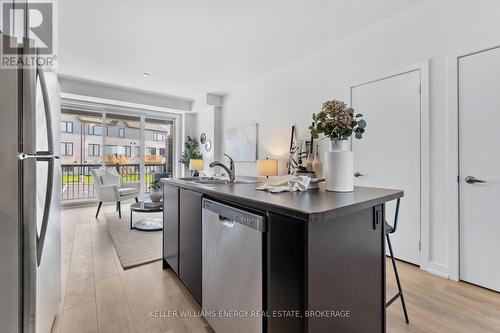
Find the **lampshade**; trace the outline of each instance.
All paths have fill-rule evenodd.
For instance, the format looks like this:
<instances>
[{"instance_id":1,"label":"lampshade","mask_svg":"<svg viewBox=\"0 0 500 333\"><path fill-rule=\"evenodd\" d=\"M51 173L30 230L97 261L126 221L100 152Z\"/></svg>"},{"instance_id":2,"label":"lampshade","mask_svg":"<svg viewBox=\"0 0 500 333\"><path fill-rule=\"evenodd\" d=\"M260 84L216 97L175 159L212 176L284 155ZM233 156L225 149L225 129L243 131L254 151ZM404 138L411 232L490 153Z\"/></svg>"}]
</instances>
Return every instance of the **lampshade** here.
<instances>
[{"instance_id":1,"label":"lampshade","mask_svg":"<svg viewBox=\"0 0 500 333\"><path fill-rule=\"evenodd\" d=\"M189 166L189 170L194 170L199 171L204 169L204 161L201 159L190 159Z\"/></svg>"},{"instance_id":2,"label":"lampshade","mask_svg":"<svg viewBox=\"0 0 500 333\"><path fill-rule=\"evenodd\" d=\"M259 175L262 176L274 176L278 175L278 160L272 159L267 159L263 160L258 160L257 163L257 170Z\"/></svg>"}]
</instances>

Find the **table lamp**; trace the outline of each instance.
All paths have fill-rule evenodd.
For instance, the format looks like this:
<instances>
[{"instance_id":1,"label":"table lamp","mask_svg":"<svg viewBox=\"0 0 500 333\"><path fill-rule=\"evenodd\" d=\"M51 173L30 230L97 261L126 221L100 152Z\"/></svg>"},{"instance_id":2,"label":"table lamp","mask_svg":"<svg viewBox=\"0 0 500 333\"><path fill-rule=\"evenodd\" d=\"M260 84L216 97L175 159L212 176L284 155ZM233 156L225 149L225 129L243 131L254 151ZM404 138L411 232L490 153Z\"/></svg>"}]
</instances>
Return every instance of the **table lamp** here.
<instances>
[{"instance_id":1,"label":"table lamp","mask_svg":"<svg viewBox=\"0 0 500 333\"><path fill-rule=\"evenodd\" d=\"M193 171L192 172L192 176L195 177L199 176L199 171L204 170L204 161L201 159L190 159L189 164L189 170Z\"/></svg>"},{"instance_id":2,"label":"table lamp","mask_svg":"<svg viewBox=\"0 0 500 333\"><path fill-rule=\"evenodd\" d=\"M265 160L258 160L257 163L257 169L259 176L265 176L269 179L269 176L277 176L278 174L278 160L274 159L270 159L266 158Z\"/></svg>"}]
</instances>

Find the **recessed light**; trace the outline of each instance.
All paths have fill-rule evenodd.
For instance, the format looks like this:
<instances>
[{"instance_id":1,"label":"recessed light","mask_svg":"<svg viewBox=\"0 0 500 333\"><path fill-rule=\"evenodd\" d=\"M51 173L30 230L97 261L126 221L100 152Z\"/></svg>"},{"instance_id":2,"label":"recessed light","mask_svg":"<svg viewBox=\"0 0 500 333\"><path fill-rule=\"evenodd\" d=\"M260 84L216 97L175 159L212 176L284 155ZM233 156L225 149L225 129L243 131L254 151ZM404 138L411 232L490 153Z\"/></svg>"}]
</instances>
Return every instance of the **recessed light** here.
<instances>
[{"instance_id":1,"label":"recessed light","mask_svg":"<svg viewBox=\"0 0 500 333\"><path fill-rule=\"evenodd\" d=\"M146 78L148 78L152 76L151 73L147 72L142 72L141 75L142 76Z\"/></svg>"}]
</instances>

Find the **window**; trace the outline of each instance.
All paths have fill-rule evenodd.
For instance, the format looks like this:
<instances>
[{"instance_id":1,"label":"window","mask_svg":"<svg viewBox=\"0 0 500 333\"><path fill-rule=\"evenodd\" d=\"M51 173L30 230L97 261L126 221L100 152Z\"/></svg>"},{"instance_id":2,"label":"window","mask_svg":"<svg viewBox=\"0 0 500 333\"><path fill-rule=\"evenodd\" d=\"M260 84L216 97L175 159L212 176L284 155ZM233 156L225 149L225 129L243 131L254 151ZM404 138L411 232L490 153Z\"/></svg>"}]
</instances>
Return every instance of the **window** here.
<instances>
[{"instance_id":1,"label":"window","mask_svg":"<svg viewBox=\"0 0 500 333\"><path fill-rule=\"evenodd\" d=\"M116 145L106 145L106 154L118 155L116 154L118 154L118 150Z\"/></svg>"},{"instance_id":2,"label":"window","mask_svg":"<svg viewBox=\"0 0 500 333\"><path fill-rule=\"evenodd\" d=\"M88 147L88 156L100 156L100 145L98 144L89 144Z\"/></svg>"},{"instance_id":3,"label":"window","mask_svg":"<svg viewBox=\"0 0 500 333\"><path fill-rule=\"evenodd\" d=\"M140 147L135 147L135 155L136 157L140 157Z\"/></svg>"},{"instance_id":4,"label":"window","mask_svg":"<svg viewBox=\"0 0 500 333\"><path fill-rule=\"evenodd\" d=\"M69 142L61 142L61 155L64 156L73 156L73 143Z\"/></svg>"},{"instance_id":5,"label":"window","mask_svg":"<svg viewBox=\"0 0 500 333\"><path fill-rule=\"evenodd\" d=\"M91 135L102 136L103 132L102 127L101 125L93 125L89 124L88 127L88 134Z\"/></svg>"},{"instance_id":6,"label":"window","mask_svg":"<svg viewBox=\"0 0 500 333\"><path fill-rule=\"evenodd\" d=\"M118 134L120 138L125 138L125 128L119 128L118 130Z\"/></svg>"},{"instance_id":7,"label":"window","mask_svg":"<svg viewBox=\"0 0 500 333\"><path fill-rule=\"evenodd\" d=\"M131 147L129 146L123 146L124 154L127 157L131 157Z\"/></svg>"},{"instance_id":8,"label":"window","mask_svg":"<svg viewBox=\"0 0 500 333\"><path fill-rule=\"evenodd\" d=\"M165 139L165 134L163 133L158 132L154 132L154 141L164 141Z\"/></svg>"},{"instance_id":9,"label":"window","mask_svg":"<svg viewBox=\"0 0 500 333\"><path fill-rule=\"evenodd\" d=\"M90 125L89 123L88 128L88 134L91 135L102 136L103 134L103 130L101 125ZM108 136L108 126L106 126L105 129L105 135Z\"/></svg>"},{"instance_id":10,"label":"window","mask_svg":"<svg viewBox=\"0 0 500 333\"><path fill-rule=\"evenodd\" d=\"M69 121L61 121L61 132L66 133L73 133L73 122Z\"/></svg>"},{"instance_id":11,"label":"window","mask_svg":"<svg viewBox=\"0 0 500 333\"><path fill-rule=\"evenodd\" d=\"M146 150L148 155L156 155L156 148L154 147L147 147Z\"/></svg>"}]
</instances>

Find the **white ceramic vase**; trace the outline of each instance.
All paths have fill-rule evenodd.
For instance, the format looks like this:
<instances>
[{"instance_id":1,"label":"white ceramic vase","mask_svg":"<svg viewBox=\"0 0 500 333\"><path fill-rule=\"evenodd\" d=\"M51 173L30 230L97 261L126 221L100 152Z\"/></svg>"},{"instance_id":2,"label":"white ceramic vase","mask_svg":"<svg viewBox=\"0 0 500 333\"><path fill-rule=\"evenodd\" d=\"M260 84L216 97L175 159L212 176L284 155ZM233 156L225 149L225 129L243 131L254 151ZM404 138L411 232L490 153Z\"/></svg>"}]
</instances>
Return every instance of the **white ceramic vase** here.
<instances>
[{"instance_id":1,"label":"white ceramic vase","mask_svg":"<svg viewBox=\"0 0 500 333\"><path fill-rule=\"evenodd\" d=\"M353 152L349 150L349 140L330 140L330 151L325 153L324 173L325 179L325 188L327 191L344 192L353 192Z\"/></svg>"},{"instance_id":2,"label":"white ceramic vase","mask_svg":"<svg viewBox=\"0 0 500 333\"><path fill-rule=\"evenodd\" d=\"M162 191L160 190L156 190L158 191L151 190L150 194L149 192L149 197L152 202L160 202L162 198Z\"/></svg>"}]
</instances>

